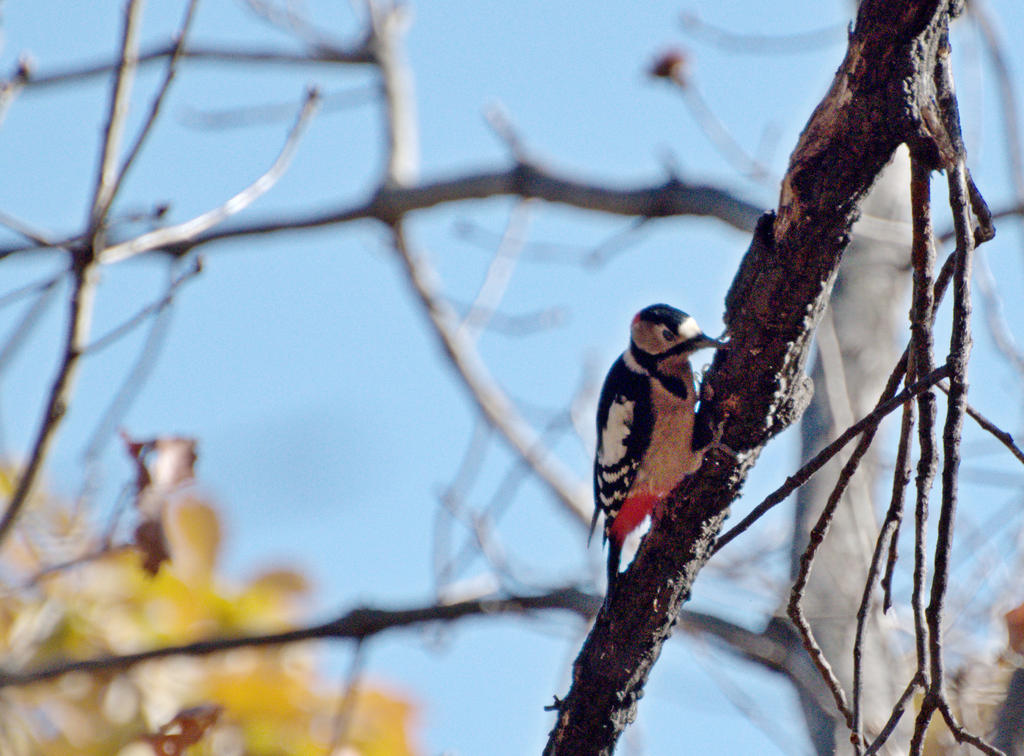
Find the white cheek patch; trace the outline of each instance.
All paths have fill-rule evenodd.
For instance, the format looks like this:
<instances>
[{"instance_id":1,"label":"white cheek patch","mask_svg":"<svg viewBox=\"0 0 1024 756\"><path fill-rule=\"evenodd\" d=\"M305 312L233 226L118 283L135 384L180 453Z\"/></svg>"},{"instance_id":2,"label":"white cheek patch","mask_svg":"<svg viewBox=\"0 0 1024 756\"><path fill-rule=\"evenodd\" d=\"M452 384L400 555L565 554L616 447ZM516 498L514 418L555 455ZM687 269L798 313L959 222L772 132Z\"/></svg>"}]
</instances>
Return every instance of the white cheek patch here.
<instances>
[{"instance_id":1,"label":"white cheek patch","mask_svg":"<svg viewBox=\"0 0 1024 756\"><path fill-rule=\"evenodd\" d=\"M598 452L598 462L600 466L607 467L617 464L625 457L627 450L625 442L629 435L633 421L635 401L625 401L618 397L609 409L608 420L602 432Z\"/></svg>"},{"instance_id":2,"label":"white cheek patch","mask_svg":"<svg viewBox=\"0 0 1024 756\"><path fill-rule=\"evenodd\" d=\"M685 341L696 337L701 334L701 330L694 318L688 317L679 324L678 332L682 340Z\"/></svg>"}]
</instances>

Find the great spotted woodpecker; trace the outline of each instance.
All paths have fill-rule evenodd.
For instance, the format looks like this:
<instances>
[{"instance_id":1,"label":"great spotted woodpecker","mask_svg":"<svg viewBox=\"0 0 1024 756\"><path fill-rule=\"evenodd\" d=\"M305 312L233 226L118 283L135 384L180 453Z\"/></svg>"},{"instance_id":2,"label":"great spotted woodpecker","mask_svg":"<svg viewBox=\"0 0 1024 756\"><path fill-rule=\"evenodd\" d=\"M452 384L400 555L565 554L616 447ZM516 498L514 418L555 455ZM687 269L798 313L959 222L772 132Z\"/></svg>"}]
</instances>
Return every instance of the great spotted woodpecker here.
<instances>
[{"instance_id":1,"label":"great spotted woodpecker","mask_svg":"<svg viewBox=\"0 0 1024 756\"><path fill-rule=\"evenodd\" d=\"M621 550L625 539L653 510L656 503L669 494L685 476L698 470L711 433L694 433L696 394L694 376L688 357L700 349L723 346L722 342L705 335L691 316L669 305L656 304L639 311L632 320L630 345L612 367L603 385L597 412L597 448L594 469L595 509L590 532L592 538L600 514L604 513L604 540L609 543L608 566L608 590L611 594L618 574Z\"/></svg>"}]
</instances>

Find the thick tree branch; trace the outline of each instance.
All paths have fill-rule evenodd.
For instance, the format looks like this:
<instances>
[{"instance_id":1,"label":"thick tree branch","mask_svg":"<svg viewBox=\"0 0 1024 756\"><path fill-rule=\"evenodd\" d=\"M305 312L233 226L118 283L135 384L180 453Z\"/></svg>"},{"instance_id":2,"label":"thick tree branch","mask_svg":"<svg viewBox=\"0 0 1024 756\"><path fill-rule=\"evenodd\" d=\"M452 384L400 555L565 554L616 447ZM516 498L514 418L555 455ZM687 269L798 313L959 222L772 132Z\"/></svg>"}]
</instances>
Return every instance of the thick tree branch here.
<instances>
[{"instance_id":1,"label":"thick tree branch","mask_svg":"<svg viewBox=\"0 0 1024 756\"><path fill-rule=\"evenodd\" d=\"M610 754L623 728L635 717L636 707L651 669L699 570L710 556L714 540L751 467L767 441L798 417L805 405L807 387L803 369L814 327L827 298L860 201L899 144L907 142L942 156L945 145L933 125L935 61L950 18L957 9L937 0L891 2L871 0L862 4L845 59L827 96L815 111L794 152L782 189L778 215L762 221L726 301L725 319L730 331L730 348L719 351L706 380L713 393L711 412L723 444L709 453L700 472L682 483L660 510L635 559L607 599L574 666L572 688L560 706L546 754Z\"/></svg>"}]
</instances>

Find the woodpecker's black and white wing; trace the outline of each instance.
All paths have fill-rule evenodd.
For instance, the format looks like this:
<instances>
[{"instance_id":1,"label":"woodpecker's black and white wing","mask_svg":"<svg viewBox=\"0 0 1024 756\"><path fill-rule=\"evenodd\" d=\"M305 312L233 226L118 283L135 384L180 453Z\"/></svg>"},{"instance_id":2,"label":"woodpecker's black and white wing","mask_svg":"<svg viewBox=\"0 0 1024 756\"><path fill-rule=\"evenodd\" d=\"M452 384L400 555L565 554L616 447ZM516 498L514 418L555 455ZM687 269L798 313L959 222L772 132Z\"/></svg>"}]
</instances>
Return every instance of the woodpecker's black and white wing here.
<instances>
[{"instance_id":1,"label":"woodpecker's black and white wing","mask_svg":"<svg viewBox=\"0 0 1024 756\"><path fill-rule=\"evenodd\" d=\"M597 416L597 449L594 468L595 510L591 526L591 538L601 512L605 515L604 541L608 539L608 530L626 499L651 440L654 419L651 404L650 376L634 371L621 356L612 367L605 381L600 397Z\"/></svg>"}]
</instances>

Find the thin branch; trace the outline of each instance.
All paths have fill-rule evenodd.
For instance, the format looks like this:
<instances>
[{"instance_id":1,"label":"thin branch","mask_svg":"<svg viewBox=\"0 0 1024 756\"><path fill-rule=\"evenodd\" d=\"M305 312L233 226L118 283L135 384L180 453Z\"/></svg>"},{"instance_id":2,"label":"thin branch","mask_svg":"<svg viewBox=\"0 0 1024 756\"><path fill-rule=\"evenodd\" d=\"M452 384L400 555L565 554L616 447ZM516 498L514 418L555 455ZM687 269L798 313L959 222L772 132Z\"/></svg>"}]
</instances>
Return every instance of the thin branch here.
<instances>
[{"instance_id":1,"label":"thin branch","mask_svg":"<svg viewBox=\"0 0 1024 756\"><path fill-rule=\"evenodd\" d=\"M423 256L412 252L408 246L400 224L393 227L393 244L402 261L410 283L447 355L487 421L500 431L513 450L532 468L574 519L584 525L588 524L592 513L592 505L589 488L554 456L494 379L474 348L459 332L457 315L438 293L438 273Z\"/></svg>"},{"instance_id":2,"label":"thin branch","mask_svg":"<svg viewBox=\"0 0 1024 756\"><path fill-rule=\"evenodd\" d=\"M146 122L144 123L117 174L110 192L111 198L115 197L124 179L134 162L157 119L177 70L186 37L191 26L198 0L189 0L181 28L174 42L174 52L168 60L165 75L160 87L153 99Z\"/></svg>"},{"instance_id":3,"label":"thin branch","mask_svg":"<svg viewBox=\"0 0 1024 756\"><path fill-rule=\"evenodd\" d=\"M293 120L295 110L294 99L284 102L226 109L201 110L185 107L179 110L178 119L183 125L200 130L216 131ZM331 93L322 93L319 110L321 114L349 109L372 102L379 98L379 86L366 85Z\"/></svg>"},{"instance_id":4,"label":"thin branch","mask_svg":"<svg viewBox=\"0 0 1024 756\"><path fill-rule=\"evenodd\" d=\"M949 702L943 696L938 703L938 709L951 732L958 743L967 743L990 756L1006 756L1001 750L992 746L979 737L966 730L957 720L951 709Z\"/></svg>"},{"instance_id":5,"label":"thin branch","mask_svg":"<svg viewBox=\"0 0 1024 756\"><path fill-rule=\"evenodd\" d=\"M772 35L739 34L711 25L692 12L686 12L679 15L682 29L700 40L709 43L722 50L735 53L767 55L775 56L813 51L843 43L848 28L846 22L808 32Z\"/></svg>"},{"instance_id":6,"label":"thin branch","mask_svg":"<svg viewBox=\"0 0 1024 756\"><path fill-rule=\"evenodd\" d=\"M390 630L441 622L452 622L470 617L494 617L506 614L529 615L536 612L568 611L584 618L592 617L600 605L601 597L584 593L572 586L537 595L474 600L445 605L441 604L406 610L356 609L327 623L290 631L262 635L220 638L128 654L64 663L33 670L19 671L0 670L0 688L25 685L54 679L71 672L84 672L88 673L126 670L142 662L176 656L200 657L241 648L261 648L317 639L332 639L361 641Z\"/></svg>"},{"instance_id":7,"label":"thin branch","mask_svg":"<svg viewBox=\"0 0 1024 756\"><path fill-rule=\"evenodd\" d=\"M67 333L63 354L31 452L18 480L17 486L0 521L0 547L11 532L16 521L33 492L38 481L45 459L68 408L74 387L74 379L89 338L98 278L96 259L97 236L112 200L119 141L126 117L131 86L136 67L137 35L141 12L141 0L131 0L125 12L120 61L110 100L110 107L103 140L102 154L88 221L88 244L71 252L74 274L69 306Z\"/></svg>"},{"instance_id":8,"label":"thin branch","mask_svg":"<svg viewBox=\"0 0 1024 756\"><path fill-rule=\"evenodd\" d=\"M544 242L531 242L524 244L521 258L534 262L553 263L577 266L600 267L619 254L637 244L643 231L648 229L648 219L641 216L621 229L613 232L603 240L591 246ZM457 222L455 232L460 238L480 248L491 251L501 236L464 219Z\"/></svg>"},{"instance_id":9,"label":"thin branch","mask_svg":"<svg viewBox=\"0 0 1024 756\"><path fill-rule=\"evenodd\" d=\"M967 9L981 33L991 58L999 90L998 102L1003 116L1009 171L1018 203L1024 201L1024 155L1021 148L1015 85L1013 76L1003 51L1003 46L990 20L984 2L970 2Z\"/></svg>"},{"instance_id":10,"label":"thin branch","mask_svg":"<svg viewBox=\"0 0 1024 756\"><path fill-rule=\"evenodd\" d=\"M912 155L911 170L911 196L914 233L911 252L914 271L912 302L910 313L911 342L908 348L908 375L915 376L932 369L934 340L932 331L937 298L933 278L936 253L933 242L930 197L930 171L919 158ZM916 479L913 586L911 601L914 619L917 673L925 686L929 685L927 630L923 607L923 595L927 572L927 523L929 496L937 465L934 437L935 418L937 413L935 395L929 392L918 397L918 434L919 456Z\"/></svg>"},{"instance_id":11,"label":"thin branch","mask_svg":"<svg viewBox=\"0 0 1024 756\"><path fill-rule=\"evenodd\" d=\"M111 98L108 118L105 128L99 169L96 181L88 225L90 239L99 231L114 199L118 181L118 167L120 144L128 114L131 91L137 67L138 36L143 4L142 0L130 0L126 9L121 49L121 54Z\"/></svg>"},{"instance_id":12,"label":"thin branch","mask_svg":"<svg viewBox=\"0 0 1024 756\"><path fill-rule=\"evenodd\" d=\"M446 574L457 575L465 571L477 553L481 553L487 558L486 546L494 540L494 536L484 530L485 525L498 521L507 511L515 494L534 472L532 468L526 460L519 458L509 467L488 503L479 514L473 513L467 526L472 532L475 538L467 540L460 551L453 555L445 567ZM546 424L538 442L548 449L554 446L560 433L573 426L567 412L555 417ZM481 536L487 536L487 543ZM494 559L488 559L494 565Z\"/></svg>"},{"instance_id":13,"label":"thin branch","mask_svg":"<svg viewBox=\"0 0 1024 756\"><path fill-rule=\"evenodd\" d=\"M253 14L276 29L281 31L293 38L299 39L311 47L316 47L328 44L329 36L323 31L315 26L299 13L301 4L287 0L282 8L278 8L275 3L264 0L242 0Z\"/></svg>"},{"instance_id":14,"label":"thin branch","mask_svg":"<svg viewBox=\"0 0 1024 756\"><path fill-rule=\"evenodd\" d=\"M174 297L183 284L201 273L202 269L201 258L197 257L191 267L179 276L170 282L164 295L158 300L146 306L126 321L92 342L85 349L83 354L93 354L104 349L127 335L153 315L158 314L173 302Z\"/></svg>"},{"instance_id":15,"label":"thin branch","mask_svg":"<svg viewBox=\"0 0 1024 756\"><path fill-rule=\"evenodd\" d=\"M26 288L30 293L40 292L37 297L18 322L0 351L0 375L4 372L11 361L28 338L33 329L52 302L55 295L59 290L57 284L64 278L64 272L49 279L41 284L35 283ZM20 293L27 291L23 289Z\"/></svg>"},{"instance_id":16,"label":"thin branch","mask_svg":"<svg viewBox=\"0 0 1024 756\"><path fill-rule=\"evenodd\" d=\"M749 156L716 115L701 94L687 69L685 54L678 52L667 52L655 65L651 71L651 76L664 79L676 85L698 127L717 150L719 154L739 172L752 180L765 181L769 176L768 169Z\"/></svg>"},{"instance_id":17,"label":"thin branch","mask_svg":"<svg viewBox=\"0 0 1024 756\"><path fill-rule=\"evenodd\" d=\"M887 551L890 556L884 577L890 577L889 569L894 566L895 560L896 543L903 514L906 487L911 477L910 461L910 440L914 415L912 402L903 406L903 415L898 449L896 457L892 494L890 504L880 529L864 583L864 589L858 610L853 651L852 718L853 722L852 731L856 737L859 749L864 741L861 704L863 677L863 645L870 609L883 554ZM888 600L889 589L884 593Z\"/></svg>"},{"instance_id":18,"label":"thin branch","mask_svg":"<svg viewBox=\"0 0 1024 756\"><path fill-rule=\"evenodd\" d=\"M1015 342L1011 329L1005 319L1003 311L1003 302L984 255L979 253L976 257L977 267L977 274L975 278L982 301L989 333L997 349L1017 372L1019 379L1024 377L1024 355Z\"/></svg>"},{"instance_id":19,"label":"thin branch","mask_svg":"<svg viewBox=\"0 0 1024 756\"><path fill-rule=\"evenodd\" d=\"M335 718L332 737L326 754L340 754L349 741L359 695L359 688L365 663L365 644L360 640L355 648L343 694L339 703L339 708Z\"/></svg>"},{"instance_id":20,"label":"thin branch","mask_svg":"<svg viewBox=\"0 0 1024 756\"><path fill-rule=\"evenodd\" d=\"M528 200L517 204L510 215L506 230L499 243L476 297L459 326L460 335L470 343L475 343L479 338L482 331L487 328L503 298L511 278L524 243L530 217L530 205Z\"/></svg>"},{"instance_id":21,"label":"thin branch","mask_svg":"<svg viewBox=\"0 0 1024 756\"><path fill-rule=\"evenodd\" d=\"M373 219L389 224L409 213L449 203L508 195L541 199L550 202L603 213L646 218L656 218L689 215L717 218L739 230L752 231L763 210L717 187L685 184L674 178L661 185L631 190L609 188L556 175L539 166L521 163L508 170L473 174L407 187L384 186L365 204L322 213L265 221L237 228L227 228L199 236L189 243L171 247L168 251L179 256L198 246L223 239L334 225L362 220ZM0 258L8 252L0 247Z\"/></svg>"},{"instance_id":22,"label":"thin branch","mask_svg":"<svg viewBox=\"0 0 1024 756\"><path fill-rule=\"evenodd\" d=\"M40 247L55 247L60 246L61 242L55 236L48 232L34 227L27 223L6 213L0 211L0 225L5 226L16 233L33 242Z\"/></svg>"},{"instance_id":23,"label":"thin branch","mask_svg":"<svg viewBox=\"0 0 1024 756\"><path fill-rule=\"evenodd\" d=\"M1019 462L1024 463L1024 452L1016 445L1011 434L1001 429L971 405L968 402L965 406L966 414L972 418L981 428L991 434L1005 446ZM936 385L943 391L948 393L949 389L945 382L940 382Z\"/></svg>"},{"instance_id":24,"label":"thin branch","mask_svg":"<svg viewBox=\"0 0 1024 756\"><path fill-rule=\"evenodd\" d=\"M924 393L942 379L948 376L949 372L947 366L941 366L924 378L909 386L893 397L878 404L874 410L848 429L785 481L786 482L754 508L750 513L717 540L712 553L716 553L747 529L770 509L783 501L837 454L846 444L866 430L875 428L884 417L914 397Z\"/></svg>"},{"instance_id":25,"label":"thin branch","mask_svg":"<svg viewBox=\"0 0 1024 756\"><path fill-rule=\"evenodd\" d=\"M966 403L968 365L971 349L970 317L971 313L970 287L974 240L971 228L968 194L964 164L961 158L948 174L949 198L957 231L957 258L953 281L953 323L949 356L946 363L951 367L950 385L943 435L942 499L937 529L930 600L925 613L929 628L931 675L929 692L941 699L944 695L943 640L943 616L952 546L958 487L957 475L961 457L960 443Z\"/></svg>"},{"instance_id":26,"label":"thin branch","mask_svg":"<svg viewBox=\"0 0 1024 756\"><path fill-rule=\"evenodd\" d=\"M912 702L914 698L925 686L921 677L918 672L912 679L902 695L893 708L889 718L878 735L865 751L863 756L873 756L885 743L894 731L907 707Z\"/></svg>"},{"instance_id":27,"label":"thin branch","mask_svg":"<svg viewBox=\"0 0 1024 756\"><path fill-rule=\"evenodd\" d=\"M313 89L308 92L300 113L282 149L271 167L251 185L218 207L187 222L143 234L131 240L110 246L101 253L100 260L101 264L111 264L156 249L177 245L186 245L199 235L244 209L265 193L277 182L287 169L297 149L300 136L317 108L318 92Z\"/></svg>"},{"instance_id":28,"label":"thin branch","mask_svg":"<svg viewBox=\"0 0 1024 756\"><path fill-rule=\"evenodd\" d=\"M68 327L62 360L53 383L41 423L27 461L19 477L17 487L0 521L0 547L10 533L19 515L35 489L44 461L68 408L80 359L88 341L98 276L97 268L83 253L76 256L73 282L69 305Z\"/></svg>"},{"instance_id":29,"label":"thin branch","mask_svg":"<svg viewBox=\"0 0 1024 756\"><path fill-rule=\"evenodd\" d=\"M30 69L29 61L23 56L18 62L14 75L8 80L0 80L0 124L1 126L11 105L24 88Z\"/></svg>"},{"instance_id":30,"label":"thin branch","mask_svg":"<svg viewBox=\"0 0 1024 756\"><path fill-rule=\"evenodd\" d=\"M260 64L276 66L283 64L312 65L337 64L349 64L364 65L374 63L375 59L364 41L348 49L323 45L299 53L276 50L234 49L228 45L208 46L192 45L178 52L175 41L151 48L139 53L136 59L139 66L158 62L176 55L185 60L237 64L245 66ZM106 62L97 64L76 66L65 70L38 76L26 71L22 76L22 87L29 89L63 85L108 74L118 68L119 62Z\"/></svg>"},{"instance_id":31,"label":"thin branch","mask_svg":"<svg viewBox=\"0 0 1024 756\"><path fill-rule=\"evenodd\" d=\"M67 271L63 271L53 276L49 276L41 280L35 281L8 292L0 296L0 309L7 307L22 299L45 291L60 281Z\"/></svg>"},{"instance_id":32,"label":"thin branch","mask_svg":"<svg viewBox=\"0 0 1024 756\"><path fill-rule=\"evenodd\" d=\"M904 406L898 448L894 466L893 484L890 505L881 530L892 529L889 538L889 547L885 571L881 579L881 585L883 592L883 613L888 611L892 605L892 582L898 557L900 529L902 522L906 490L912 477L912 470L910 458L911 436L915 420L915 406L909 403Z\"/></svg>"},{"instance_id":33,"label":"thin branch","mask_svg":"<svg viewBox=\"0 0 1024 756\"><path fill-rule=\"evenodd\" d=\"M470 489L480 474L485 459L490 437L493 430L491 425L478 416L474 424L474 429L460 465L451 483L445 487L438 497L440 505L435 516L434 531L433 572L437 593L452 580L452 567L453 559L450 554L453 530L450 523L454 520L466 524L464 501Z\"/></svg>"},{"instance_id":34,"label":"thin branch","mask_svg":"<svg viewBox=\"0 0 1024 756\"><path fill-rule=\"evenodd\" d=\"M416 181L419 171L419 137L412 72L405 59L402 39L408 28L409 9L400 4L392 4L383 11L374 0L367 0L372 30L370 44L381 75L383 98L386 106L385 129L387 145L384 185L407 186Z\"/></svg>"},{"instance_id":35,"label":"thin branch","mask_svg":"<svg viewBox=\"0 0 1024 756\"><path fill-rule=\"evenodd\" d=\"M108 335L88 347L87 352L94 352L119 338L148 317L153 316L154 320L137 359L93 433L86 447L83 457L87 463L95 460L110 436L125 415L155 364L170 325L170 307L179 288L201 272L201 262L197 257L194 266L171 282L164 296Z\"/></svg>"},{"instance_id":36,"label":"thin branch","mask_svg":"<svg viewBox=\"0 0 1024 756\"><path fill-rule=\"evenodd\" d=\"M859 729L840 681L833 672L829 663L814 637L813 631L803 611L802 599L810 577L815 555L826 537L836 510L860 463L869 448L877 429L877 422L873 427L866 429L857 446L844 466L815 526L810 530L807 546L800 558L800 567L791 590L787 613L799 631L804 646L832 693L838 710L845 719L855 745L859 749L861 743Z\"/></svg>"},{"instance_id":37,"label":"thin branch","mask_svg":"<svg viewBox=\"0 0 1024 756\"><path fill-rule=\"evenodd\" d=\"M172 255L181 256L202 245L221 240L328 226L364 220L376 220L389 224L406 214L448 203L502 196L515 196L538 199L607 214L646 218L674 217L688 215L716 218L737 229L751 232L763 210L720 188L696 184L685 184L674 178L663 184L635 189L620 189L600 186L556 175L539 166L519 164L508 170L477 173L406 187L382 186L367 203L329 211L268 220L234 227L227 227L179 241L163 244L159 247ZM50 249L44 245L0 247L0 259L9 255Z\"/></svg>"}]
</instances>

